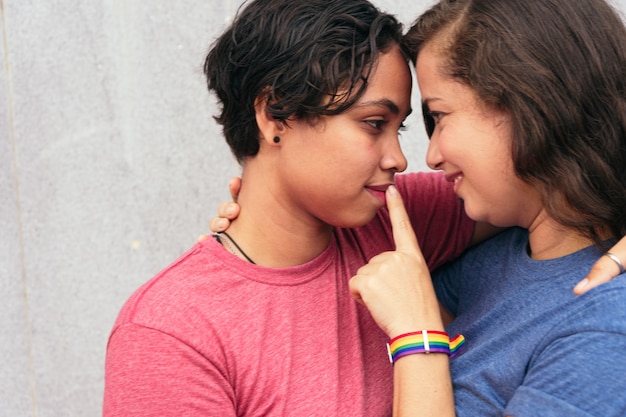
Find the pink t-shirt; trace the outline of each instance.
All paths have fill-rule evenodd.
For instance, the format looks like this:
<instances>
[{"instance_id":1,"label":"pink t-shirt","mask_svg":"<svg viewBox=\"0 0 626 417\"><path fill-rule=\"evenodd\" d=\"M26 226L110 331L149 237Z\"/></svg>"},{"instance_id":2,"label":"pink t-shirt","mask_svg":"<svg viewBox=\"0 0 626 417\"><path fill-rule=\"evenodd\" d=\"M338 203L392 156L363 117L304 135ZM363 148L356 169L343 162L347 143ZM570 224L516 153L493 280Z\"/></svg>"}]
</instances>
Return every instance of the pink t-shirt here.
<instances>
[{"instance_id":1,"label":"pink t-shirt","mask_svg":"<svg viewBox=\"0 0 626 417\"><path fill-rule=\"evenodd\" d=\"M104 406L104 416L325 416L391 416L392 402L392 368L387 358L385 334L379 329L365 308L354 302L349 293L348 282L357 269L378 253L394 248L387 211L382 209L371 223L359 229L336 229L329 247L315 259L300 266L276 269L249 264L232 255L212 238L198 244L134 293L124 306L113 328L107 349ZM405 200L425 256L431 268L459 255L469 243L473 224L463 213L461 205L441 175L421 173L397 176L397 185Z\"/></svg>"}]
</instances>

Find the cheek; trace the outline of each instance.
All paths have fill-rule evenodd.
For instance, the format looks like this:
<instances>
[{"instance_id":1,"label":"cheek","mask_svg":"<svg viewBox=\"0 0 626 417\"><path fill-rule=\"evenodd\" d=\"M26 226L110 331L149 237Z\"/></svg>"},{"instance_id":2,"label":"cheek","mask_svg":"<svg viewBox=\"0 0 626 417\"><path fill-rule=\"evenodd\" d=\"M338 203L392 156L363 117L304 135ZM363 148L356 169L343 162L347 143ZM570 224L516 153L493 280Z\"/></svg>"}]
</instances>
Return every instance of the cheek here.
<instances>
[{"instance_id":1,"label":"cheek","mask_svg":"<svg viewBox=\"0 0 626 417\"><path fill-rule=\"evenodd\" d=\"M335 145L327 151L323 157L329 169L333 169L355 174L359 173L370 172L378 167L382 153L380 148L383 145L378 146L365 140L349 140L337 138L343 142L339 146Z\"/></svg>"},{"instance_id":2,"label":"cheek","mask_svg":"<svg viewBox=\"0 0 626 417\"><path fill-rule=\"evenodd\" d=\"M432 144L433 148L438 150L444 160L445 160L456 165L466 162L472 158L472 153L477 150L471 138L472 137L471 132L461 130L463 129L448 128L442 131Z\"/></svg>"}]
</instances>

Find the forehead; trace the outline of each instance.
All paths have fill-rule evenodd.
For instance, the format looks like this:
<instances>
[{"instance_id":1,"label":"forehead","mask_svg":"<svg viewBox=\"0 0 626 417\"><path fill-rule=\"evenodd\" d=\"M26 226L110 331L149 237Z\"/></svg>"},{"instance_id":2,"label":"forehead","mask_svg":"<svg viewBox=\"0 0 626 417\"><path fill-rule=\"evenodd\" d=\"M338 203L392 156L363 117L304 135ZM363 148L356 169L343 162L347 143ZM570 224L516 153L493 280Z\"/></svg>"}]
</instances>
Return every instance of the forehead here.
<instances>
[{"instance_id":1,"label":"forehead","mask_svg":"<svg viewBox=\"0 0 626 417\"><path fill-rule=\"evenodd\" d=\"M388 100L396 105L401 113L405 114L409 112L411 91L412 87L412 78L409 66L407 61L397 45L395 45L389 50L378 55L368 81L367 87L362 97L357 101L357 105L369 102L373 100L377 101Z\"/></svg>"},{"instance_id":2,"label":"forehead","mask_svg":"<svg viewBox=\"0 0 626 417\"><path fill-rule=\"evenodd\" d=\"M416 73L423 106L423 111L427 110L447 113L452 112L458 116L468 116L474 118L493 118L499 125L506 121L502 126L507 126L510 121L510 112L506 109L487 104L479 95L475 89L459 80L447 75L444 67L445 59L440 49L430 47L426 45L418 55L416 63Z\"/></svg>"},{"instance_id":3,"label":"forehead","mask_svg":"<svg viewBox=\"0 0 626 417\"><path fill-rule=\"evenodd\" d=\"M441 49L434 46L432 42L429 42L421 49L416 58L416 73L420 90L423 93L425 89L431 88L435 83L444 81L443 72L443 66L444 60Z\"/></svg>"},{"instance_id":4,"label":"forehead","mask_svg":"<svg viewBox=\"0 0 626 417\"><path fill-rule=\"evenodd\" d=\"M445 60L442 49L431 43L427 43L418 54L416 62L416 74L419 88L423 102L427 104L433 102L461 103L469 105L482 107L481 102L473 89L469 86L447 75L444 68Z\"/></svg>"}]
</instances>

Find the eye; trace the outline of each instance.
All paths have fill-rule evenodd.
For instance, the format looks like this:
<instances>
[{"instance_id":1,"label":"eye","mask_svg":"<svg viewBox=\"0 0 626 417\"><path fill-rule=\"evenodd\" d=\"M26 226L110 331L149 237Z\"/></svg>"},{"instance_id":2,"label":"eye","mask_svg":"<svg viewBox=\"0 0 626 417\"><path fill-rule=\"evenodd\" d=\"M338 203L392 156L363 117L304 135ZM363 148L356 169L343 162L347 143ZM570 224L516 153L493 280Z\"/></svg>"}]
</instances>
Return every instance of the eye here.
<instances>
[{"instance_id":1,"label":"eye","mask_svg":"<svg viewBox=\"0 0 626 417\"><path fill-rule=\"evenodd\" d=\"M424 123L428 137L431 138L435 130L436 126L438 122L442 117L442 113L430 111L430 110L426 104L422 104L422 110Z\"/></svg>"},{"instance_id":2,"label":"eye","mask_svg":"<svg viewBox=\"0 0 626 417\"><path fill-rule=\"evenodd\" d=\"M382 130L385 124L388 123L386 120L382 119L375 119L373 120L366 120L365 123L366 123L375 129L379 131Z\"/></svg>"}]
</instances>

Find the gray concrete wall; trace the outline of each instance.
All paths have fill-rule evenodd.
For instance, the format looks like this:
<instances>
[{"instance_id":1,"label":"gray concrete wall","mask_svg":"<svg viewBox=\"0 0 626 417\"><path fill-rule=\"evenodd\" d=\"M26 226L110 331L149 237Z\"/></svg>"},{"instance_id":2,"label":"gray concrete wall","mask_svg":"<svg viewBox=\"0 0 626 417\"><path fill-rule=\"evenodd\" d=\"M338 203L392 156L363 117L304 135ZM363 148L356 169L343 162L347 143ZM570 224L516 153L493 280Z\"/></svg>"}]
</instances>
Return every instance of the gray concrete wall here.
<instances>
[{"instance_id":1,"label":"gray concrete wall","mask_svg":"<svg viewBox=\"0 0 626 417\"><path fill-rule=\"evenodd\" d=\"M239 171L212 117L216 109L205 88L202 72L203 57L211 42L234 13L241 1L91 0L0 0L0 297L0 416L100 416L103 381L103 366L107 336L121 306L131 292L193 244L198 234L207 233L207 224L218 202L228 198L227 179ZM423 162L426 140L416 111L402 142L410 159L409 170L425 169ZM374 2L407 23L430 3L425 0L379 0ZM620 0L620 7L626 11L626 0Z\"/></svg>"}]
</instances>

